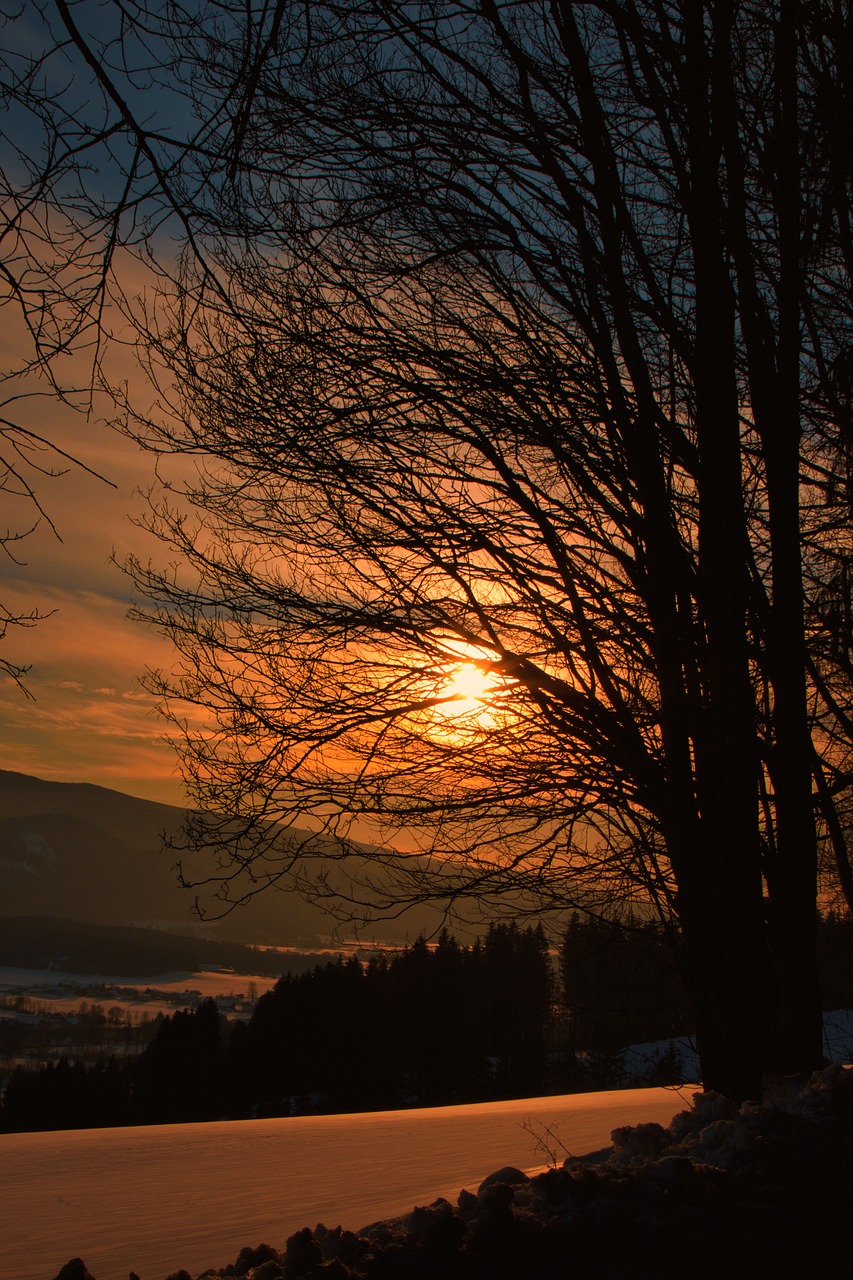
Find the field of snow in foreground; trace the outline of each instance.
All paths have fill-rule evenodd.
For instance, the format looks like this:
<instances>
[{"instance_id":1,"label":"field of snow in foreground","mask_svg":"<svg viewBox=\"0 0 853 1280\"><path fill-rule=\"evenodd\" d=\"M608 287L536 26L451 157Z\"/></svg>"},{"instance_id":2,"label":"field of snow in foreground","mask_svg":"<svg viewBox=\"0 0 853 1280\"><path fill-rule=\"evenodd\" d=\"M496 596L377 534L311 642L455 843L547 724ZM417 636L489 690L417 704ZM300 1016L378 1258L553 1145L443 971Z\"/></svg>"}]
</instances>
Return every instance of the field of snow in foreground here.
<instances>
[{"instance_id":1,"label":"field of snow in foreground","mask_svg":"<svg viewBox=\"0 0 853 1280\"><path fill-rule=\"evenodd\" d=\"M280 1248L293 1231L322 1222L355 1230L377 1219L394 1216L443 1195L453 1201L462 1187L475 1191L483 1177L508 1163L529 1171L548 1162L534 1135L549 1127L572 1154L581 1155L608 1145L614 1127L650 1121L667 1122L691 1102L692 1089L681 1090L657 1088L381 1113L6 1135L0 1136L0 1277L4 1280L52 1280L66 1260L81 1255L97 1280L125 1280L132 1269L144 1280L160 1280L182 1266L193 1274L234 1261L241 1247L265 1242Z\"/></svg>"}]
</instances>

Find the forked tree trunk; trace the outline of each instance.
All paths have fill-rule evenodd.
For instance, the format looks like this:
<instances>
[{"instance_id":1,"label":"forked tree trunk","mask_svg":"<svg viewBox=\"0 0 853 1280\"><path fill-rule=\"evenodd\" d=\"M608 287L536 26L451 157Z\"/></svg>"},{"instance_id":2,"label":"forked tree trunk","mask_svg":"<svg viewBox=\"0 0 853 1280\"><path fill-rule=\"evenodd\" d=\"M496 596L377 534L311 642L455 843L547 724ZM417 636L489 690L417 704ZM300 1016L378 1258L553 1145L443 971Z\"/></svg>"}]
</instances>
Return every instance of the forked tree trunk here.
<instances>
[{"instance_id":1,"label":"forked tree trunk","mask_svg":"<svg viewBox=\"0 0 853 1280\"><path fill-rule=\"evenodd\" d=\"M778 342L771 419L761 426L766 465L771 554L772 609L770 613L769 670L773 694L773 752L771 773L776 799L778 865L776 883L771 885L773 906L772 935L779 996L778 1068L785 1073L805 1071L821 1055L821 1008L816 955L816 909L817 849L811 782L812 745L807 711L804 609L800 516L800 418L801 306L803 279L797 73L797 0L781 0L775 43L776 86L775 199L779 229Z\"/></svg>"},{"instance_id":2,"label":"forked tree trunk","mask_svg":"<svg viewBox=\"0 0 853 1280\"><path fill-rule=\"evenodd\" d=\"M748 919L739 919L730 902L723 919L715 918L711 911L684 931L691 935L686 947L688 972L692 978L696 1025L696 1034L704 1088L719 1092L737 1102L760 1098L768 1071L767 1049L771 1012L771 989L768 984L767 954L755 943L762 935Z\"/></svg>"},{"instance_id":3,"label":"forked tree trunk","mask_svg":"<svg viewBox=\"0 0 853 1280\"><path fill-rule=\"evenodd\" d=\"M776 359L761 359L755 407L772 399L773 420L763 438L767 473L773 596L766 639L774 698L772 772L776 803L778 864L766 878L771 900L765 903L765 857L758 816L759 741L750 668L750 624L756 626L748 568L748 533L742 495L742 445L737 388L736 313L756 301L742 288L736 301L730 275L732 213L726 206L720 176L725 158L735 161L730 50L732 5L714 5L714 36L709 44L699 5L688 19L688 162L690 186L686 201L695 269L696 330L694 359L695 423L699 457L699 639L703 705L694 707L693 731L699 847L684 851L684 932L696 992L698 1032L705 1084L738 1099L759 1095L765 1075L811 1070L820 1062L820 1020L815 951L816 860L806 699L799 513L798 335L800 286L797 247L796 129L793 125L779 179L782 272ZM780 86L780 147L793 106L789 84L795 52L783 39L776 62ZM748 334L759 332L762 315L740 320ZM766 355L754 339L746 344L753 360Z\"/></svg>"}]
</instances>

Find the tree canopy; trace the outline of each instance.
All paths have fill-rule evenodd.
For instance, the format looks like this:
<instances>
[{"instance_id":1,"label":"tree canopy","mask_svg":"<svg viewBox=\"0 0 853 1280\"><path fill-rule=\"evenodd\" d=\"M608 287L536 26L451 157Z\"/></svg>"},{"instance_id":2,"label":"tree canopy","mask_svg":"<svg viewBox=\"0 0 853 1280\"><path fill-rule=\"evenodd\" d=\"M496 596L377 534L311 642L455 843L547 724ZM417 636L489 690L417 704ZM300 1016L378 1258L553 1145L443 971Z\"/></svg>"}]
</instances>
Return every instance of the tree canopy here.
<instances>
[{"instance_id":1,"label":"tree canopy","mask_svg":"<svg viewBox=\"0 0 853 1280\"><path fill-rule=\"evenodd\" d=\"M80 137L110 152L113 180L70 210L105 265L103 242L142 244L159 272L157 297L124 302L158 397L151 409L125 398L123 425L151 448L195 458L194 480L156 499L151 520L178 557L169 571L137 563L132 570L183 661L155 682L177 729L184 766L200 808L222 815L233 852L220 886L231 897L309 866L310 847L292 848L270 824L313 823L341 837L376 832L377 857L395 866L397 896L483 901L520 888L534 904L591 905L592 895L648 900L673 927L694 992L705 1083L737 1097L757 1092L764 1073L810 1069L821 1059L814 933L818 864L816 802L842 878L849 885L844 807L850 796L850 159L836 128L849 102L850 14L842 0L571 3L279 3L274 6L124 11L126 25L97 39L80 31L63 3L54 12L98 88L103 112L86 134L75 104L76 150L62 114L66 186L79 176ZM145 75L166 83L182 106L173 129L146 124L136 97ZM210 842L209 819L188 838ZM148 61L114 55L146 46Z\"/></svg>"}]
</instances>

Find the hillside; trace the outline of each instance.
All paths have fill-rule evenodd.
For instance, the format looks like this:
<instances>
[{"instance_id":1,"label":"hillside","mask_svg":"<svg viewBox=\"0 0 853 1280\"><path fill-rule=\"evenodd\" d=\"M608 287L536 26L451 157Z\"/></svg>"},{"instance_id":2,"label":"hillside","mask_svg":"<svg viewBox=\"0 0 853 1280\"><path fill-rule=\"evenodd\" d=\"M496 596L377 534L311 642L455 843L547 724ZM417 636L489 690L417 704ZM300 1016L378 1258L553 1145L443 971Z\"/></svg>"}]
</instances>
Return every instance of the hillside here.
<instances>
[{"instance_id":1,"label":"hillside","mask_svg":"<svg viewBox=\"0 0 853 1280\"><path fill-rule=\"evenodd\" d=\"M853 1144L853 1074L835 1066L806 1080L783 1081L762 1100L736 1108L714 1093L689 1098L666 1090L643 1090L404 1112L64 1133L9 1135L0 1194L0 1273L21 1280L122 1280L130 1272L155 1280L250 1276L270 1280L551 1280L568 1276L581 1280L757 1280L842 1274L849 1249L849 1168Z\"/></svg>"},{"instance_id":2,"label":"hillside","mask_svg":"<svg viewBox=\"0 0 853 1280\"><path fill-rule=\"evenodd\" d=\"M265 1242L281 1248L289 1234L319 1221L352 1229L446 1195L455 1198L462 1186L474 1190L485 1175L508 1162L529 1170L548 1159L536 1139L546 1126L556 1126L561 1140L578 1152L603 1147L614 1127L642 1120L666 1123L685 1103L670 1090L635 1090L616 1093L554 1097L423 1110L98 1130L3 1135L5 1161L0 1166L0 1275L6 1280L51 1280L69 1258L82 1255L97 1280L126 1280L131 1269L144 1280L160 1280L183 1267L196 1274L236 1257L242 1246Z\"/></svg>"},{"instance_id":3,"label":"hillside","mask_svg":"<svg viewBox=\"0 0 853 1280\"><path fill-rule=\"evenodd\" d=\"M0 898L5 916L58 917L85 923L163 929L238 942L304 946L324 945L335 933L336 921L289 889L270 888L224 918L214 919L216 904L207 899L208 917L202 921L193 906L197 891L180 888L173 853L164 847L164 838L180 832L186 811L90 784L52 782L14 772L0 770ZM421 906L394 920L371 927L367 941L400 942L434 930L440 923L439 913ZM208 862L197 862L197 875L214 870L213 851ZM297 831L290 835L309 837Z\"/></svg>"},{"instance_id":4,"label":"hillside","mask_svg":"<svg viewBox=\"0 0 853 1280\"><path fill-rule=\"evenodd\" d=\"M126 977L151 978L172 972L196 973L213 965L245 974L279 977L283 971L301 972L314 966L319 960L316 952L261 950L228 940L191 937L169 932L46 917L0 916L0 967L39 970L54 970L61 974L118 975Z\"/></svg>"}]
</instances>

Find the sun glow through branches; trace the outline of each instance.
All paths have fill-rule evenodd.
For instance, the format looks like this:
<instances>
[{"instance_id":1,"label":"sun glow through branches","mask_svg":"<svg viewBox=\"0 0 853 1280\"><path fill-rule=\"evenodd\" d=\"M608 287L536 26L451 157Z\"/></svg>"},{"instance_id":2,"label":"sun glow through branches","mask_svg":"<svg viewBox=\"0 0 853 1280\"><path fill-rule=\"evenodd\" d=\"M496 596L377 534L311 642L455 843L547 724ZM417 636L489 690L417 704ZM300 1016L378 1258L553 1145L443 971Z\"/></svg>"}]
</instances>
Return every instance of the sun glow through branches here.
<instances>
[{"instance_id":1,"label":"sun glow through branches","mask_svg":"<svg viewBox=\"0 0 853 1280\"><path fill-rule=\"evenodd\" d=\"M480 719L493 711L493 700L497 684L495 674L483 669L482 655L477 654L477 660L462 660L449 671L446 682L440 689L438 695L441 701L435 709L446 719L472 718Z\"/></svg>"}]
</instances>

